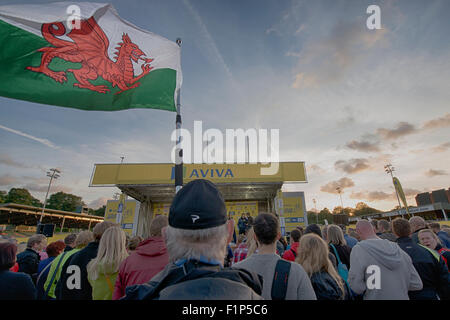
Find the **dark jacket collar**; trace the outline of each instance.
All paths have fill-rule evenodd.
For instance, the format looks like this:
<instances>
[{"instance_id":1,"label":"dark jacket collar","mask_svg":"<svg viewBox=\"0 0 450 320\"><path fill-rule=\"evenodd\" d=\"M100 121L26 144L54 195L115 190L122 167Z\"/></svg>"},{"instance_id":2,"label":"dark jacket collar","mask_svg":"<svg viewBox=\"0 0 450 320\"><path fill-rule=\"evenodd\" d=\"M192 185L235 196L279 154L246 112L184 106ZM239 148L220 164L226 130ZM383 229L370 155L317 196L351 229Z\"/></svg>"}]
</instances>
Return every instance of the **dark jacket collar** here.
<instances>
[{"instance_id":1,"label":"dark jacket collar","mask_svg":"<svg viewBox=\"0 0 450 320\"><path fill-rule=\"evenodd\" d=\"M406 243L411 242L413 241L411 237L400 237L395 240L399 243Z\"/></svg>"},{"instance_id":2,"label":"dark jacket collar","mask_svg":"<svg viewBox=\"0 0 450 320\"><path fill-rule=\"evenodd\" d=\"M93 241L89 243L86 247L86 248L93 249L98 249L99 245L99 242L95 241Z\"/></svg>"},{"instance_id":3,"label":"dark jacket collar","mask_svg":"<svg viewBox=\"0 0 450 320\"><path fill-rule=\"evenodd\" d=\"M36 255L39 256L39 255L40 254L31 248L26 248L25 252L26 251L27 251Z\"/></svg>"},{"instance_id":4,"label":"dark jacket collar","mask_svg":"<svg viewBox=\"0 0 450 320\"><path fill-rule=\"evenodd\" d=\"M136 299L140 300L145 299L153 299L157 297L160 291L169 286L179 284L186 281L207 278L211 281L215 278L222 278L245 284L250 287L253 291L259 295L262 293L262 285L263 281L262 277L252 272L242 269L226 268L224 269L220 266L214 266L195 260L190 260L179 266L172 263L166 266L166 268L161 271L161 279L159 282L151 281L141 285L135 285L127 287L125 300Z\"/></svg>"}]
</instances>

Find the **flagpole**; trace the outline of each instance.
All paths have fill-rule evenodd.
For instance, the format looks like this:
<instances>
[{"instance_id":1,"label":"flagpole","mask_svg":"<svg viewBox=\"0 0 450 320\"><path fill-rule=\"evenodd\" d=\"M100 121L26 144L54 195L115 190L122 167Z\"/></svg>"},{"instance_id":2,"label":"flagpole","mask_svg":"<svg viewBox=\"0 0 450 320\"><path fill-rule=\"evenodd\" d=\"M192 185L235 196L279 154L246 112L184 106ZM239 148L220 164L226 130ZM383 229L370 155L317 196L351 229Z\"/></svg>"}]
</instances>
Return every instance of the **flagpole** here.
<instances>
[{"instance_id":1,"label":"flagpole","mask_svg":"<svg viewBox=\"0 0 450 320\"><path fill-rule=\"evenodd\" d=\"M181 148L181 127L182 123L181 116L180 90L179 87L177 90L177 103L176 108L177 112L176 119L176 144L175 167L175 192L177 193L182 188L183 184L183 151ZM181 45L182 41L179 37L176 41L181 50Z\"/></svg>"}]
</instances>

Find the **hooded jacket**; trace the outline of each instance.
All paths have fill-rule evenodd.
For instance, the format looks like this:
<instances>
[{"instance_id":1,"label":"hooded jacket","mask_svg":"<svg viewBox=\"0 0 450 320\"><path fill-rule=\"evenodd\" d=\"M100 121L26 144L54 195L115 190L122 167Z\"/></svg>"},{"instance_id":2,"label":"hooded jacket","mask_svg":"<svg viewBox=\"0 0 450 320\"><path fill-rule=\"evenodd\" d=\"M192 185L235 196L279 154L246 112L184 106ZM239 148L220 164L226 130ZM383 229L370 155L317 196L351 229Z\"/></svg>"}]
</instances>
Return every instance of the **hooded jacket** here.
<instances>
[{"instance_id":1,"label":"hooded jacket","mask_svg":"<svg viewBox=\"0 0 450 320\"><path fill-rule=\"evenodd\" d=\"M423 285L418 273L415 268L409 255L400 248L397 244L385 239L374 238L361 241L353 247L350 257L350 267L348 279L351 289L357 294L364 294L364 300L409 300L408 291L421 290ZM377 286L377 274L379 274L379 286ZM380 273L376 272L378 266ZM368 269L369 266L375 266L370 268ZM370 287L366 287L368 283Z\"/></svg>"},{"instance_id":2,"label":"hooded jacket","mask_svg":"<svg viewBox=\"0 0 450 320\"><path fill-rule=\"evenodd\" d=\"M18 272L23 272L29 274L32 278L34 283L35 281L37 276L39 261L40 263L40 255L34 250L30 248L27 248L26 250L21 253L17 255L17 262L19 266L19 268Z\"/></svg>"},{"instance_id":3,"label":"hooded jacket","mask_svg":"<svg viewBox=\"0 0 450 320\"><path fill-rule=\"evenodd\" d=\"M420 276L423 284L423 289L419 291L411 292L409 294L411 300L437 300L437 297L447 300L450 299L450 286L448 269L446 267L443 259L436 259L433 255L431 249L423 247L417 244L409 237L401 237L396 240L399 245L411 258L415 268Z\"/></svg>"},{"instance_id":4,"label":"hooded jacket","mask_svg":"<svg viewBox=\"0 0 450 320\"><path fill-rule=\"evenodd\" d=\"M169 259L165 243L162 237L150 237L139 244L135 251L128 257L121 264L115 285L113 300L117 300L124 296L126 287L131 285L142 284L149 281L169 263Z\"/></svg>"},{"instance_id":5,"label":"hooded jacket","mask_svg":"<svg viewBox=\"0 0 450 320\"><path fill-rule=\"evenodd\" d=\"M125 297L121 300L145 300L149 299L156 300L261 300L262 286L262 278L256 274L245 270L230 268L223 269L222 267L210 265L194 260L190 260L180 266L174 263L169 264L149 282L139 285L135 285L127 288Z\"/></svg>"}]
</instances>

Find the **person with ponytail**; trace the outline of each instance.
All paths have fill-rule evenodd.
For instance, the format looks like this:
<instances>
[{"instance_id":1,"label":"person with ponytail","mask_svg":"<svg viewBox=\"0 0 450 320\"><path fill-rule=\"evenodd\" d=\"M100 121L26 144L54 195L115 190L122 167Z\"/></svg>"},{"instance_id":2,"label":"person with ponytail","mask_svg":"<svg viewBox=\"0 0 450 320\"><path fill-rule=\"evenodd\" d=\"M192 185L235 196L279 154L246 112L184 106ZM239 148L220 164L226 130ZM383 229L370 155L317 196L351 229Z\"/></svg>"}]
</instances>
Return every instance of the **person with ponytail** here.
<instances>
[{"instance_id":1,"label":"person with ponytail","mask_svg":"<svg viewBox=\"0 0 450 320\"><path fill-rule=\"evenodd\" d=\"M120 265L127 257L128 255L126 244L126 236L124 231L119 227L114 226L107 229L103 234L100 240L97 256L89 262L87 266L88 280L92 287L92 300L112 300L114 288Z\"/></svg>"}]
</instances>

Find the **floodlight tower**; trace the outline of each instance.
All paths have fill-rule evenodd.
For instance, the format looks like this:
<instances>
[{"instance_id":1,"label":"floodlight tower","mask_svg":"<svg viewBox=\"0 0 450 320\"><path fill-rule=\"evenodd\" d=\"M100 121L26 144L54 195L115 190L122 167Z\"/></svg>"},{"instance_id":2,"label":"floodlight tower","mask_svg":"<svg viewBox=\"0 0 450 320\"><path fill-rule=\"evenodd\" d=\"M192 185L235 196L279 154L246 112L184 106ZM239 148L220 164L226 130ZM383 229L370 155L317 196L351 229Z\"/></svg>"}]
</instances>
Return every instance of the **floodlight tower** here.
<instances>
[{"instance_id":1,"label":"floodlight tower","mask_svg":"<svg viewBox=\"0 0 450 320\"><path fill-rule=\"evenodd\" d=\"M342 214L344 214L344 208L342 198L342 191L341 187L338 186L336 189L336 190L340 196L341 206L342 210Z\"/></svg>"},{"instance_id":2,"label":"floodlight tower","mask_svg":"<svg viewBox=\"0 0 450 320\"><path fill-rule=\"evenodd\" d=\"M319 212L317 210L316 204L316 200L314 197L313 201L316 213L316 224L318 224L318 216Z\"/></svg>"},{"instance_id":3,"label":"floodlight tower","mask_svg":"<svg viewBox=\"0 0 450 320\"><path fill-rule=\"evenodd\" d=\"M39 222L41 225L43 218L46 205L47 199L51 185L53 179L56 179L60 177L60 175L61 171L55 168L53 168L48 171L47 172L47 176L51 178L50 179L47 191L44 202L41 215Z\"/></svg>"}]
</instances>

